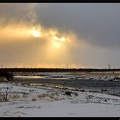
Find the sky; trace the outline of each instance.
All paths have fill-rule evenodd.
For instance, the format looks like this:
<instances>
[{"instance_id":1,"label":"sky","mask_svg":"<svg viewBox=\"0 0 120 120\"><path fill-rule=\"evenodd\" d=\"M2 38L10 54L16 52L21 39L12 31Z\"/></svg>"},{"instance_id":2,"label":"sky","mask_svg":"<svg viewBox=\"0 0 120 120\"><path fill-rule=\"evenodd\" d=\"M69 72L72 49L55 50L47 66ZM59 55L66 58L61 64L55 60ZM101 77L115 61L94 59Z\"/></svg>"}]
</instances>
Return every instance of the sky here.
<instances>
[{"instance_id":1,"label":"sky","mask_svg":"<svg viewBox=\"0 0 120 120\"><path fill-rule=\"evenodd\" d=\"M110 64L111 68L120 68L120 47L119 49L120 43L120 23L119 25L120 17L119 13L120 9L120 3L0 3L0 61L1 67L41 67L43 68L48 67L57 68L55 67L62 68L95 68L108 68Z\"/></svg>"}]
</instances>

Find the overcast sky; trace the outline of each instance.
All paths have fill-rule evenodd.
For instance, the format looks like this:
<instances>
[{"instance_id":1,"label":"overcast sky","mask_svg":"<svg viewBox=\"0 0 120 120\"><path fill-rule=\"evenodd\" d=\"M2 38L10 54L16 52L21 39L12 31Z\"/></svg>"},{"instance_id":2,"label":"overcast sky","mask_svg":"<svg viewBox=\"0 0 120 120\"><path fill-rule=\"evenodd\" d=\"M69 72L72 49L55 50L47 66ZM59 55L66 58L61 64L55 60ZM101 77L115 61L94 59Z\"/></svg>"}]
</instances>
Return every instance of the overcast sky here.
<instances>
[{"instance_id":1,"label":"overcast sky","mask_svg":"<svg viewBox=\"0 0 120 120\"><path fill-rule=\"evenodd\" d=\"M110 64L112 68L120 68L120 3L17 3L0 3L0 64L4 67L31 67L29 66L36 67L67 67L68 64L70 68L71 67L81 67L104 68L108 68L108 64Z\"/></svg>"}]
</instances>

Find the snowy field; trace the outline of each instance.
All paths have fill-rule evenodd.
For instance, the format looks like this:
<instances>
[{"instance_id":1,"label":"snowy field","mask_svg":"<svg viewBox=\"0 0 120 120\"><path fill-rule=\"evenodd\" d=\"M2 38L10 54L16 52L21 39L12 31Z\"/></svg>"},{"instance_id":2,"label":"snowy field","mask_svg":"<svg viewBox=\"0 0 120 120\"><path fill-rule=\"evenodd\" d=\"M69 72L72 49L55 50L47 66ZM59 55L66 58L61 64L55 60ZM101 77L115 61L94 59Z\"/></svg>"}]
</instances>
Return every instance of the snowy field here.
<instances>
[{"instance_id":1,"label":"snowy field","mask_svg":"<svg viewBox=\"0 0 120 120\"><path fill-rule=\"evenodd\" d=\"M0 117L120 117L120 97L118 96L107 94L109 93L105 91L103 92L94 92L94 86L91 91L87 89L77 89L73 87L66 87L62 88L62 87L45 86L37 85L36 83L26 84L22 84L19 82L12 81L14 82L1 82L0 85ZM20 78L25 80L29 79L30 76L26 77L24 77L16 76L15 78L20 79ZM33 77L35 79L39 79L39 76ZM109 79L113 78L113 76L109 78ZM76 77L75 75L71 77ZM108 77L104 77L106 78L108 79ZM66 73L65 78L67 75ZM114 92L116 91L111 91Z\"/></svg>"}]
</instances>

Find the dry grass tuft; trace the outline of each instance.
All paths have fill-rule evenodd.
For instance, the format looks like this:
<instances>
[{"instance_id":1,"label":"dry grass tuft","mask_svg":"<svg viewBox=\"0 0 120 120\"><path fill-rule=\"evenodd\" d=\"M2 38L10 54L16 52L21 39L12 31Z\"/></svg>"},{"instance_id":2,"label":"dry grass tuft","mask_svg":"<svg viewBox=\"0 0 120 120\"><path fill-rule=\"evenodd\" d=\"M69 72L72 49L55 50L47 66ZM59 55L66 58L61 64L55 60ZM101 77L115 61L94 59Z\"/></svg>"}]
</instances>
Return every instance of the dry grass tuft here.
<instances>
[{"instance_id":1,"label":"dry grass tuft","mask_svg":"<svg viewBox=\"0 0 120 120\"><path fill-rule=\"evenodd\" d=\"M36 98L32 98L32 101L36 101Z\"/></svg>"}]
</instances>

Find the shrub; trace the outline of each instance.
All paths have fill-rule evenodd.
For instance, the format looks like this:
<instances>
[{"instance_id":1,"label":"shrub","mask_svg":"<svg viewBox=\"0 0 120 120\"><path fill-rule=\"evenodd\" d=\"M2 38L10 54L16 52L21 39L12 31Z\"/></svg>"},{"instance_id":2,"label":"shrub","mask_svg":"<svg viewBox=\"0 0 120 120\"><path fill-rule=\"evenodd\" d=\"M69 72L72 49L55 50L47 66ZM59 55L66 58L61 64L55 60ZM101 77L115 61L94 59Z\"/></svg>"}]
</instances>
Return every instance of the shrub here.
<instances>
[{"instance_id":1,"label":"shrub","mask_svg":"<svg viewBox=\"0 0 120 120\"><path fill-rule=\"evenodd\" d=\"M11 93L10 92L12 88L13 87L4 87L1 89L0 90L3 90L5 92L0 92L0 102L8 102L9 101L9 97Z\"/></svg>"},{"instance_id":2,"label":"shrub","mask_svg":"<svg viewBox=\"0 0 120 120\"><path fill-rule=\"evenodd\" d=\"M8 79L6 80L11 81L12 80L14 75L12 73L5 71L0 71L0 75L1 79L2 77Z\"/></svg>"}]
</instances>

